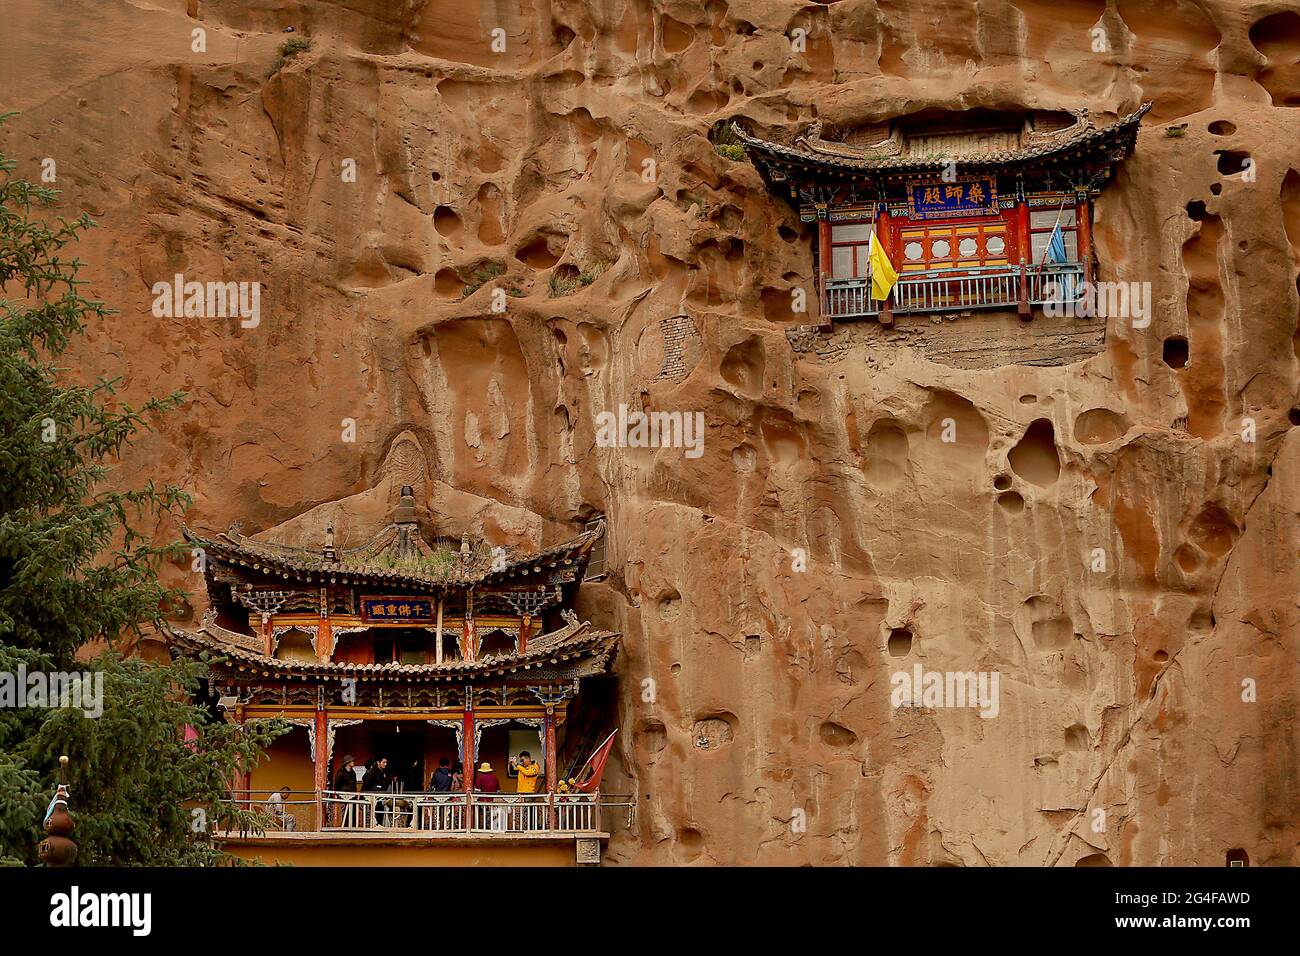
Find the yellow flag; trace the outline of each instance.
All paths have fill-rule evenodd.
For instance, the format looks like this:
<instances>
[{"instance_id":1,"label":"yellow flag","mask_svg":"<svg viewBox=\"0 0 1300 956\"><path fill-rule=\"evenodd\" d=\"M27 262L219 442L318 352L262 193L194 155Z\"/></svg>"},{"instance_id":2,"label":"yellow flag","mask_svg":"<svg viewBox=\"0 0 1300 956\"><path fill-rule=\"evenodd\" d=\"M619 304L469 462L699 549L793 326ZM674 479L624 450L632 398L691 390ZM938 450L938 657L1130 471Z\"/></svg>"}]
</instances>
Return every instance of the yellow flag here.
<instances>
[{"instance_id":1,"label":"yellow flag","mask_svg":"<svg viewBox=\"0 0 1300 956\"><path fill-rule=\"evenodd\" d=\"M870 238L869 257L871 273L872 299L882 301L887 299L898 279L898 275L873 230Z\"/></svg>"}]
</instances>

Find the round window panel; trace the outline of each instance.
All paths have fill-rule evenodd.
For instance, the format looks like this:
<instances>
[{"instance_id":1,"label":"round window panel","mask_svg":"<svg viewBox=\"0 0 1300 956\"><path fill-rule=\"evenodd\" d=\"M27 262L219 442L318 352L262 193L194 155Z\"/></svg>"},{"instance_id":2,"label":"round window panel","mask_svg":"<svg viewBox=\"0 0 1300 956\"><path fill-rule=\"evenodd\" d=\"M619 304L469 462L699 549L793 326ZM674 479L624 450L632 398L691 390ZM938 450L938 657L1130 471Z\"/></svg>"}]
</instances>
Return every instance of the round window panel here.
<instances>
[{"instance_id":1,"label":"round window panel","mask_svg":"<svg viewBox=\"0 0 1300 956\"><path fill-rule=\"evenodd\" d=\"M968 258L975 256L977 249L977 244L975 238L963 238L959 244L959 250L961 255Z\"/></svg>"},{"instance_id":2,"label":"round window panel","mask_svg":"<svg viewBox=\"0 0 1300 956\"><path fill-rule=\"evenodd\" d=\"M920 260L923 250L922 245L918 242L908 242L904 249L904 254L907 259L912 260Z\"/></svg>"},{"instance_id":3,"label":"round window panel","mask_svg":"<svg viewBox=\"0 0 1300 956\"><path fill-rule=\"evenodd\" d=\"M932 253L932 258L939 259L947 258L950 254L951 248L950 243L946 240L939 239L933 242L931 249Z\"/></svg>"},{"instance_id":4,"label":"round window panel","mask_svg":"<svg viewBox=\"0 0 1300 956\"><path fill-rule=\"evenodd\" d=\"M1005 242L1002 236L994 236L988 239L986 246L988 253L993 256L1001 256L1005 251Z\"/></svg>"}]
</instances>

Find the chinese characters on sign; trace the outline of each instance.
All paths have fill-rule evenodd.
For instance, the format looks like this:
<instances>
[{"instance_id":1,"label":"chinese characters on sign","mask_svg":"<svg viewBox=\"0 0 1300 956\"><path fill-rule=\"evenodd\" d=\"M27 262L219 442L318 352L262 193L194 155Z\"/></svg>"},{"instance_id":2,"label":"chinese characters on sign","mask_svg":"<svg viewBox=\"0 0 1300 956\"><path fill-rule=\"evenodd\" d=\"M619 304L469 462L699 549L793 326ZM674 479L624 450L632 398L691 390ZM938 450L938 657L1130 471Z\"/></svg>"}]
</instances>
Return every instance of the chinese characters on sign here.
<instances>
[{"instance_id":1,"label":"chinese characters on sign","mask_svg":"<svg viewBox=\"0 0 1300 956\"><path fill-rule=\"evenodd\" d=\"M363 618L371 620L410 621L430 621L434 615L433 602L427 599L397 598L381 598L363 597L361 601Z\"/></svg>"},{"instance_id":2,"label":"chinese characters on sign","mask_svg":"<svg viewBox=\"0 0 1300 956\"><path fill-rule=\"evenodd\" d=\"M944 182L914 183L909 186L909 201L913 218L928 218L958 214L983 214L996 212L996 185L990 177L973 180L949 183Z\"/></svg>"}]
</instances>

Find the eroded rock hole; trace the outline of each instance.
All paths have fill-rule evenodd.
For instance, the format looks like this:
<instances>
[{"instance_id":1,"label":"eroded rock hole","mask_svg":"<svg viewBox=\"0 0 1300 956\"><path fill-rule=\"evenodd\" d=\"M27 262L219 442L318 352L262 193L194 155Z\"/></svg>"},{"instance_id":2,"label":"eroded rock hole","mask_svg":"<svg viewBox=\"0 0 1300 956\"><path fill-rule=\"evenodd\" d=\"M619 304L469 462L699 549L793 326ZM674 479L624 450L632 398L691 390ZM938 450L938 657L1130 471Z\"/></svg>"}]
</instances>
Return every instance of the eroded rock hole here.
<instances>
[{"instance_id":1,"label":"eroded rock hole","mask_svg":"<svg viewBox=\"0 0 1300 956\"><path fill-rule=\"evenodd\" d=\"M449 299L461 296L465 282L453 268L442 268L436 274L434 280L434 290L436 295L441 298Z\"/></svg>"},{"instance_id":2,"label":"eroded rock hole","mask_svg":"<svg viewBox=\"0 0 1300 956\"><path fill-rule=\"evenodd\" d=\"M558 262L562 254L563 250L557 253L551 248L552 240L546 236L539 236L524 245L516 252L515 257L532 268L540 270L550 268Z\"/></svg>"},{"instance_id":3,"label":"eroded rock hole","mask_svg":"<svg viewBox=\"0 0 1300 956\"><path fill-rule=\"evenodd\" d=\"M1252 165L1250 157L1248 153L1236 150L1215 150L1218 157L1216 165L1218 172L1222 175L1234 175L1242 173Z\"/></svg>"},{"instance_id":4,"label":"eroded rock hole","mask_svg":"<svg viewBox=\"0 0 1300 956\"><path fill-rule=\"evenodd\" d=\"M667 734L665 725L660 721L651 720L643 724L639 732L649 753L656 754L663 750L667 742Z\"/></svg>"},{"instance_id":5,"label":"eroded rock hole","mask_svg":"<svg viewBox=\"0 0 1300 956\"><path fill-rule=\"evenodd\" d=\"M819 735L823 743L834 748L845 749L851 748L857 741L857 734L837 723L827 721L822 724L819 730Z\"/></svg>"},{"instance_id":6,"label":"eroded rock hole","mask_svg":"<svg viewBox=\"0 0 1300 956\"><path fill-rule=\"evenodd\" d=\"M887 649L890 656L898 658L905 657L911 650L914 638L912 631L905 627L891 629L887 644Z\"/></svg>"},{"instance_id":7,"label":"eroded rock hole","mask_svg":"<svg viewBox=\"0 0 1300 956\"><path fill-rule=\"evenodd\" d=\"M660 616L669 620L676 618L681 613L682 601L680 593L675 589L669 589L661 594L657 600L657 605Z\"/></svg>"},{"instance_id":8,"label":"eroded rock hole","mask_svg":"<svg viewBox=\"0 0 1300 956\"><path fill-rule=\"evenodd\" d=\"M716 750L732 742L735 735L734 726L735 716L729 713L724 712L697 720L692 729L692 741L697 749L709 751Z\"/></svg>"},{"instance_id":9,"label":"eroded rock hole","mask_svg":"<svg viewBox=\"0 0 1300 956\"><path fill-rule=\"evenodd\" d=\"M1060 459L1055 445L1053 425L1048 419L1036 419L1029 427L1020 441L1009 453L1008 460L1013 471L1021 478L1040 487L1049 487L1058 480L1060 469Z\"/></svg>"},{"instance_id":10,"label":"eroded rock hole","mask_svg":"<svg viewBox=\"0 0 1300 956\"><path fill-rule=\"evenodd\" d=\"M1101 444L1119 439L1128 431L1129 423L1125 417L1111 410L1103 408L1095 408L1086 411L1079 415L1075 422L1074 429L1075 440L1085 444Z\"/></svg>"},{"instance_id":11,"label":"eroded rock hole","mask_svg":"<svg viewBox=\"0 0 1300 956\"><path fill-rule=\"evenodd\" d=\"M462 232L463 224L459 215L450 206L438 206L434 215L434 225L437 232L447 238L455 238Z\"/></svg>"},{"instance_id":12,"label":"eroded rock hole","mask_svg":"<svg viewBox=\"0 0 1300 956\"><path fill-rule=\"evenodd\" d=\"M1179 369L1186 367L1189 359L1189 344L1187 338L1180 336L1170 336L1163 341L1163 361L1169 367Z\"/></svg>"}]
</instances>

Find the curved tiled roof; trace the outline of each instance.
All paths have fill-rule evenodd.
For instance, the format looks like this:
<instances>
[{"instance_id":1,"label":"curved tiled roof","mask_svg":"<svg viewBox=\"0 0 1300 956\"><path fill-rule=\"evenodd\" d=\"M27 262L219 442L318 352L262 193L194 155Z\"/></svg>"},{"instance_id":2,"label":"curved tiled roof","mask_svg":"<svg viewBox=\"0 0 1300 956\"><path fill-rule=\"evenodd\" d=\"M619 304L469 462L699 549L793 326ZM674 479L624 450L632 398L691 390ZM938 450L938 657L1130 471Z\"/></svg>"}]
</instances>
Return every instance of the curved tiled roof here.
<instances>
[{"instance_id":1,"label":"curved tiled roof","mask_svg":"<svg viewBox=\"0 0 1300 956\"><path fill-rule=\"evenodd\" d=\"M494 657L478 661L454 661L441 664L372 664L287 660L265 656L257 638L228 630L216 624L210 612L196 632L169 628L167 634L171 642L183 649L198 652L209 651L227 658L229 669L257 671L268 677L284 679L303 678L390 680L401 682L429 682L509 675L541 668L590 663L592 673L605 671L612 663L620 638L620 634L591 628L589 623L574 621L565 627L533 638L523 654Z\"/></svg>"},{"instance_id":2,"label":"curved tiled roof","mask_svg":"<svg viewBox=\"0 0 1300 956\"><path fill-rule=\"evenodd\" d=\"M1104 150L1109 146L1121 146L1126 153L1132 149L1140 121L1153 105L1149 103L1103 128L1082 120L1065 129L1029 137L1031 141L1021 148L988 152L976 151L953 155L915 157L903 156L888 146L888 141L865 147L856 147L821 140L819 123L789 144L766 140L752 135L735 122L732 126L752 162L768 177L789 167L801 167L838 175L868 172L940 169L953 162L965 167L994 167L1034 163L1075 154Z\"/></svg>"},{"instance_id":3,"label":"curved tiled roof","mask_svg":"<svg viewBox=\"0 0 1300 956\"><path fill-rule=\"evenodd\" d=\"M428 559L386 565L382 557L391 539L404 531L397 524L389 524L362 547L339 553L338 560L327 560L321 551L252 539L233 530L211 537L200 535L182 524L182 532L186 540L199 545L210 559L286 576L310 576L394 585L430 588L449 584L470 585L506 580L531 566L536 568L561 562L582 563L603 531L599 529L586 531L571 539L537 553L507 554L504 563L495 568L491 552L480 546L467 562L456 552L445 562L428 563Z\"/></svg>"}]
</instances>

